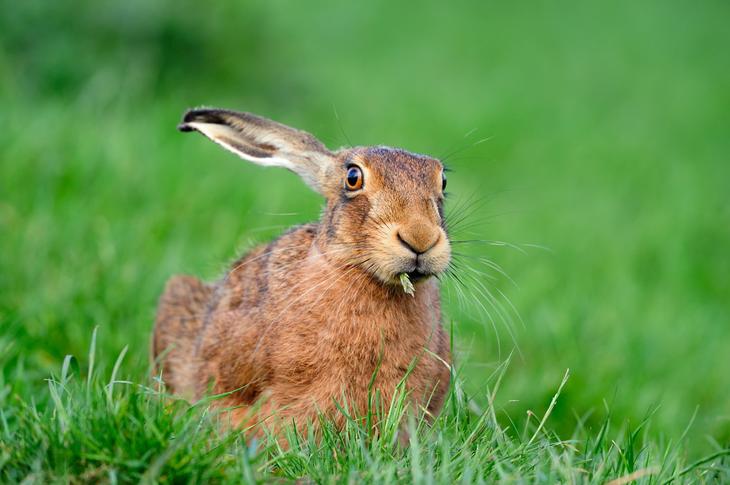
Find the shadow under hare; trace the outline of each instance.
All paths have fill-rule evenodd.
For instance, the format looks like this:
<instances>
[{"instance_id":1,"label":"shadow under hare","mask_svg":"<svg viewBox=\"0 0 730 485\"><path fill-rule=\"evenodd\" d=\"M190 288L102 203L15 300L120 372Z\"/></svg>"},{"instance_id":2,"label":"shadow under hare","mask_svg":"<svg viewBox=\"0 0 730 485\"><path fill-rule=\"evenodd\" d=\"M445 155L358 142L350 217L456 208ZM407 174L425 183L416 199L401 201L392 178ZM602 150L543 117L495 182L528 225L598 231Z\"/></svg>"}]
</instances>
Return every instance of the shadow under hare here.
<instances>
[{"instance_id":1,"label":"shadow under hare","mask_svg":"<svg viewBox=\"0 0 730 485\"><path fill-rule=\"evenodd\" d=\"M409 402L418 410L434 417L442 406L450 381L450 342L442 324L438 275L446 270L450 260L450 245L444 224L443 203L446 180L442 163L438 159L384 146L346 148L331 152L312 135L251 114L218 109L195 109L188 111L178 129L198 132L244 159L260 165L284 167L298 174L308 185L327 199L320 222L294 227L274 241L257 247L233 263L223 279L207 284L192 276L174 276L169 280L158 304L151 354L171 391L190 399L199 399L210 392L229 395L213 401L213 406L227 409L232 426L295 424L299 429L322 413L342 427L345 418L337 406L345 400L352 415L366 414L371 396L378 391L387 405L404 376Z\"/></svg>"}]
</instances>

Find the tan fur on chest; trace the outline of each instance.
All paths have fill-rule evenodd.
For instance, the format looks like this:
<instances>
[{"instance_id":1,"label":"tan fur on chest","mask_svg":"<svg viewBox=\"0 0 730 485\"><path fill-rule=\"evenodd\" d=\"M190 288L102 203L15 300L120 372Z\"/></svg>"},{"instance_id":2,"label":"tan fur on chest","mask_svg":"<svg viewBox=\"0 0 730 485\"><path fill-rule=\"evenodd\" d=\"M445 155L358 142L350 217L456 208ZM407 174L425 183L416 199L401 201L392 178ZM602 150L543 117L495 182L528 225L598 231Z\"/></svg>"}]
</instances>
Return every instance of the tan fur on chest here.
<instances>
[{"instance_id":1,"label":"tan fur on chest","mask_svg":"<svg viewBox=\"0 0 730 485\"><path fill-rule=\"evenodd\" d=\"M360 274L352 274L332 284L328 272L323 272L310 283L325 287L313 305L299 311L294 304L287 321L299 320L295 327L275 325L269 339L278 343L271 353L272 363L282 372L273 379L305 387L313 384L330 390L333 395L343 392L350 397L361 401L371 379L375 377L375 387L382 390L393 387L402 379L411 363L423 356L431 340L440 338L438 316L438 300L432 296L438 290L424 285L417 294L418 301L394 288L384 293L382 287L374 285ZM429 300L430 313L417 311L424 302L418 300Z\"/></svg>"}]
</instances>

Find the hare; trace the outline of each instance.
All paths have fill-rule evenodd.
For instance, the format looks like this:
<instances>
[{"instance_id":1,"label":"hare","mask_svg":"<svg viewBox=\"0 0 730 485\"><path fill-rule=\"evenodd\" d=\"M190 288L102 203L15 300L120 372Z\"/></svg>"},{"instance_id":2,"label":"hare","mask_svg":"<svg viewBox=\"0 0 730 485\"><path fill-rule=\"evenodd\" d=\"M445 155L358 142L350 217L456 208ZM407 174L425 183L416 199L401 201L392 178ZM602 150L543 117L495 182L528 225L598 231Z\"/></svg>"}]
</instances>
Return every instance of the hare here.
<instances>
[{"instance_id":1,"label":"hare","mask_svg":"<svg viewBox=\"0 0 730 485\"><path fill-rule=\"evenodd\" d=\"M232 426L251 427L260 423L293 423L299 427L314 422L321 412L343 426L344 418L338 407L345 400L351 413L362 416L376 390L388 404L402 379L413 407L431 417L439 412L450 382L450 341L442 326L438 275L446 270L452 257L442 209L446 182L443 165L438 159L383 146L349 148L331 152L313 135L252 114L219 109L193 109L185 113L179 131L196 131L244 159L260 165L284 167L298 174L308 185L327 199L320 222L294 227L273 242L257 247L233 263L221 281L208 284L190 276L174 276L168 281L158 304L151 355L160 365L159 371L172 392L196 400L210 392L227 395L212 404L226 410ZM401 278L406 273L416 290L406 294Z\"/></svg>"}]
</instances>

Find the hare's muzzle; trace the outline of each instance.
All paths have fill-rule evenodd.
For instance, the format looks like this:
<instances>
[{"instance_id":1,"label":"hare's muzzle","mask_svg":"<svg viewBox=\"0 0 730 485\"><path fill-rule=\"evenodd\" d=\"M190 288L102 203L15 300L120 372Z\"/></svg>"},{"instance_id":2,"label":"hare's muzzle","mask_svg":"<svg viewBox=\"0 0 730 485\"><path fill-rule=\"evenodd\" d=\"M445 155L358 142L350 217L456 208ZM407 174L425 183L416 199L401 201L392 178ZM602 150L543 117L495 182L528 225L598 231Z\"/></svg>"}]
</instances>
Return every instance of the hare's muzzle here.
<instances>
[{"instance_id":1,"label":"hare's muzzle","mask_svg":"<svg viewBox=\"0 0 730 485\"><path fill-rule=\"evenodd\" d=\"M422 280L445 271L450 259L450 250L446 234L440 226L427 221L415 220L406 225L402 225L394 230L394 239L397 244L393 244L391 249L398 261L396 269L403 273L407 273L410 279L415 282Z\"/></svg>"}]
</instances>

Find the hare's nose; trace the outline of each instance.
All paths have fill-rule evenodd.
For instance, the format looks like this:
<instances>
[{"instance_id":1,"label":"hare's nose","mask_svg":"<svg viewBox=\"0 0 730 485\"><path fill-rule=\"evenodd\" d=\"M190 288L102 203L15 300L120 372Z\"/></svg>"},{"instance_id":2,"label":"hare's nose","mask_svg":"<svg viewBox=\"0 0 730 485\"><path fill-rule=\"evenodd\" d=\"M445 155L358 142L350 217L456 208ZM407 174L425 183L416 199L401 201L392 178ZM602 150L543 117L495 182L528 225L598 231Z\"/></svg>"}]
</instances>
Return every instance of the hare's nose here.
<instances>
[{"instance_id":1,"label":"hare's nose","mask_svg":"<svg viewBox=\"0 0 730 485\"><path fill-rule=\"evenodd\" d=\"M427 252L437 244L440 238L440 232L435 228L431 228L425 225L419 224L404 228L398 229L397 238L402 245L417 255L423 254Z\"/></svg>"}]
</instances>

